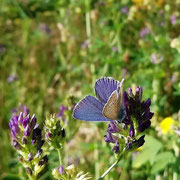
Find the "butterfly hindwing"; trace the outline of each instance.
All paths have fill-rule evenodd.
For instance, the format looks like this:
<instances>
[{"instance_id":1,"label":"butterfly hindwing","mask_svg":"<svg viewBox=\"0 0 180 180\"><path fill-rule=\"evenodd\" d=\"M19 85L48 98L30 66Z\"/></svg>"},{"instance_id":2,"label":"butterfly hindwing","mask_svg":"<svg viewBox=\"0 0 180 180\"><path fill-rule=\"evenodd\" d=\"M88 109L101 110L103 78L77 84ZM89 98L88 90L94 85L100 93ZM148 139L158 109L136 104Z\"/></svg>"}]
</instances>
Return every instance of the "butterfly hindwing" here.
<instances>
[{"instance_id":1,"label":"butterfly hindwing","mask_svg":"<svg viewBox=\"0 0 180 180\"><path fill-rule=\"evenodd\" d=\"M111 94L111 96L109 98L108 102L106 103L103 109L103 114L104 116L113 120L116 120L118 116L118 94L116 90Z\"/></svg>"},{"instance_id":2,"label":"butterfly hindwing","mask_svg":"<svg viewBox=\"0 0 180 180\"><path fill-rule=\"evenodd\" d=\"M103 115L108 118L110 119L117 120L119 115L120 110L122 106L122 99L123 85L123 81L125 80L122 80L118 85L116 90L112 92L112 93L108 100L103 109Z\"/></svg>"}]
</instances>

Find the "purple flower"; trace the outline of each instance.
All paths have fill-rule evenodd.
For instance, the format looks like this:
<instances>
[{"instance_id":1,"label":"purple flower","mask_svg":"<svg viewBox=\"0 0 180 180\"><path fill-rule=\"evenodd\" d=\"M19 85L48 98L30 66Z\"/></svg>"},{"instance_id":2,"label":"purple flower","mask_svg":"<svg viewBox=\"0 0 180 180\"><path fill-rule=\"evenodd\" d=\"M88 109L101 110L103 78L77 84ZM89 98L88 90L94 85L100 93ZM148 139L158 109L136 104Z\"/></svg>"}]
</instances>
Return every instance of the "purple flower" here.
<instances>
[{"instance_id":1,"label":"purple flower","mask_svg":"<svg viewBox=\"0 0 180 180\"><path fill-rule=\"evenodd\" d=\"M151 123L150 119L151 119L154 113L150 112L150 110L151 100L149 99L146 101L142 101L142 91L143 93L142 86L141 88L140 86L136 88L136 92L135 95L133 94L131 88L129 91L129 95L125 90L123 96L125 112L126 112L125 118L123 120L124 123L128 125L130 124L131 125L130 132L129 132L132 137L134 136L134 132L133 127L134 129L133 123L137 124L137 129L139 132L143 132L145 129L149 128Z\"/></svg>"},{"instance_id":2,"label":"purple flower","mask_svg":"<svg viewBox=\"0 0 180 180\"><path fill-rule=\"evenodd\" d=\"M81 45L82 50L83 49L88 48L89 44L89 40L85 40Z\"/></svg>"},{"instance_id":3,"label":"purple flower","mask_svg":"<svg viewBox=\"0 0 180 180\"><path fill-rule=\"evenodd\" d=\"M135 135L135 132L134 127L135 126L131 125L129 131L129 135L132 139Z\"/></svg>"},{"instance_id":4,"label":"purple flower","mask_svg":"<svg viewBox=\"0 0 180 180\"><path fill-rule=\"evenodd\" d=\"M48 162L48 158L46 154L40 161L39 159L38 165L41 166L47 163Z\"/></svg>"},{"instance_id":5,"label":"purple flower","mask_svg":"<svg viewBox=\"0 0 180 180\"><path fill-rule=\"evenodd\" d=\"M176 16L175 15L171 15L170 18L171 23L173 26L176 22Z\"/></svg>"},{"instance_id":6,"label":"purple flower","mask_svg":"<svg viewBox=\"0 0 180 180\"><path fill-rule=\"evenodd\" d=\"M116 136L115 136L111 133L107 131L106 135L104 136L105 138L104 137L105 142L111 143L115 143L117 141Z\"/></svg>"},{"instance_id":7,"label":"purple flower","mask_svg":"<svg viewBox=\"0 0 180 180\"><path fill-rule=\"evenodd\" d=\"M142 28L139 34L140 37L143 38L147 35L150 34L150 31L148 27L143 27L145 28Z\"/></svg>"},{"instance_id":8,"label":"purple flower","mask_svg":"<svg viewBox=\"0 0 180 180\"><path fill-rule=\"evenodd\" d=\"M14 74L10 75L7 79L7 82L10 83L11 83L18 80L18 77L15 75Z\"/></svg>"},{"instance_id":9,"label":"purple flower","mask_svg":"<svg viewBox=\"0 0 180 180\"><path fill-rule=\"evenodd\" d=\"M127 6L123 6L125 7L122 7L120 11L121 11L122 14L124 14L128 15L129 13L129 8Z\"/></svg>"},{"instance_id":10,"label":"purple flower","mask_svg":"<svg viewBox=\"0 0 180 180\"><path fill-rule=\"evenodd\" d=\"M131 151L140 147L145 143L144 137L146 136L144 135L142 135L137 141L136 139L130 142L129 141L126 145L126 149L128 150L132 150Z\"/></svg>"},{"instance_id":11,"label":"purple flower","mask_svg":"<svg viewBox=\"0 0 180 180\"><path fill-rule=\"evenodd\" d=\"M41 129L40 129L38 124L36 124L37 120L34 114L31 118L29 114L26 115L27 109L26 105L21 107L25 107L25 113L21 112L20 112L18 116L14 114L10 120L9 125L11 132L12 139L18 142L20 139L22 144L27 144L27 139L30 138L31 138L30 142L35 145L36 145L37 149L41 149L41 148L44 143L43 139L42 141L42 136Z\"/></svg>"},{"instance_id":12,"label":"purple flower","mask_svg":"<svg viewBox=\"0 0 180 180\"><path fill-rule=\"evenodd\" d=\"M117 53L118 52L118 48L119 47L115 46L112 48L113 52Z\"/></svg>"},{"instance_id":13,"label":"purple flower","mask_svg":"<svg viewBox=\"0 0 180 180\"><path fill-rule=\"evenodd\" d=\"M119 149L120 146L118 141L116 141L116 143L114 147L113 148L114 153L118 154L120 151L120 147Z\"/></svg>"},{"instance_id":14,"label":"purple flower","mask_svg":"<svg viewBox=\"0 0 180 180\"><path fill-rule=\"evenodd\" d=\"M59 111L58 115L57 113L57 118L59 118L63 117L64 113L64 112L68 110L68 107L63 105L61 105Z\"/></svg>"},{"instance_id":15,"label":"purple flower","mask_svg":"<svg viewBox=\"0 0 180 180\"><path fill-rule=\"evenodd\" d=\"M29 177L33 176L34 177L44 168L40 166L45 165L46 162L47 164L47 155L45 155L44 149L41 147L43 146L45 141L42 138L42 132L38 124L36 124L37 120L34 114L32 117L28 114L26 113L29 111L26 106L21 106L13 110L12 118L10 119L9 126L11 131L12 141L12 146L17 150L20 155L20 161L24 167L25 167ZM25 112L20 112L18 115L18 111L21 109Z\"/></svg>"},{"instance_id":16,"label":"purple flower","mask_svg":"<svg viewBox=\"0 0 180 180\"><path fill-rule=\"evenodd\" d=\"M20 150L21 150L21 145L15 140L14 139L12 144L15 149Z\"/></svg>"},{"instance_id":17,"label":"purple flower","mask_svg":"<svg viewBox=\"0 0 180 180\"><path fill-rule=\"evenodd\" d=\"M108 126L108 127L107 131L111 133L119 133L120 131L120 130L116 122L115 121L111 121Z\"/></svg>"},{"instance_id":18,"label":"purple flower","mask_svg":"<svg viewBox=\"0 0 180 180\"><path fill-rule=\"evenodd\" d=\"M63 175L65 171L64 170L63 166L61 164L59 168L58 167L58 172L62 175Z\"/></svg>"},{"instance_id":19,"label":"purple flower","mask_svg":"<svg viewBox=\"0 0 180 180\"><path fill-rule=\"evenodd\" d=\"M20 130L18 122L18 117L15 115L10 119L9 126L11 130L11 135L14 140L17 134L18 136L20 131Z\"/></svg>"},{"instance_id":20,"label":"purple flower","mask_svg":"<svg viewBox=\"0 0 180 180\"><path fill-rule=\"evenodd\" d=\"M151 63L156 64L161 63L159 62L163 61L163 57L159 54L157 54L153 53L151 56Z\"/></svg>"},{"instance_id":21,"label":"purple flower","mask_svg":"<svg viewBox=\"0 0 180 180\"><path fill-rule=\"evenodd\" d=\"M40 23L39 26L39 28L41 32L46 34L51 35L53 32L48 25L44 23Z\"/></svg>"}]
</instances>

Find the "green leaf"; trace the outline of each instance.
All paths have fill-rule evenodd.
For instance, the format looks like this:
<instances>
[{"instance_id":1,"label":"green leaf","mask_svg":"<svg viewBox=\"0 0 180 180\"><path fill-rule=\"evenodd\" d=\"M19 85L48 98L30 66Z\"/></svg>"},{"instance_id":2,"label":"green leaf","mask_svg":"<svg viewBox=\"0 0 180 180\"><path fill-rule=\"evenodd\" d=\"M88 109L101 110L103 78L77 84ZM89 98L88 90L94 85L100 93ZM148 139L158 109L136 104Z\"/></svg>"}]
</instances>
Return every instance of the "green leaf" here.
<instances>
[{"instance_id":1,"label":"green leaf","mask_svg":"<svg viewBox=\"0 0 180 180\"><path fill-rule=\"evenodd\" d=\"M158 140L153 137L149 136L146 135L145 140L145 144L144 144L142 152L141 151L139 155L137 155L137 156L134 160L132 164L132 165L134 168L138 168L140 167L148 161L152 164L153 164L153 161L154 163L156 157L155 157L158 152L161 148L162 147L162 143Z\"/></svg>"},{"instance_id":2,"label":"green leaf","mask_svg":"<svg viewBox=\"0 0 180 180\"><path fill-rule=\"evenodd\" d=\"M169 152L161 152L163 153L159 153L156 157L156 161L153 166L151 170L151 173L154 174L162 170L164 170L164 169L168 164L173 162L174 158L174 157L173 153Z\"/></svg>"},{"instance_id":3,"label":"green leaf","mask_svg":"<svg viewBox=\"0 0 180 180\"><path fill-rule=\"evenodd\" d=\"M1 179L6 180L21 180L21 177L20 179L18 175L10 174L9 172L9 174Z\"/></svg>"}]
</instances>

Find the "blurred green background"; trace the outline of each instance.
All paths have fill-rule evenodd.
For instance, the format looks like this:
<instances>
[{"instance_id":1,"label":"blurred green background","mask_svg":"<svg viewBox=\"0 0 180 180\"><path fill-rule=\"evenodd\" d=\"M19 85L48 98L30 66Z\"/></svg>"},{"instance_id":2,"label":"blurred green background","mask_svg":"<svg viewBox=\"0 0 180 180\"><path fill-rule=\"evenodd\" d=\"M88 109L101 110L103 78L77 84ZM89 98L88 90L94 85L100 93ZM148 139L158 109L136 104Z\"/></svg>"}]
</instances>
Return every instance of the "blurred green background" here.
<instances>
[{"instance_id":1,"label":"blurred green background","mask_svg":"<svg viewBox=\"0 0 180 180\"><path fill-rule=\"evenodd\" d=\"M152 120L152 127L147 133L145 145L136 152L131 154L116 167L105 179L171 179L176 180L180 179L180 133L180 125L178 112L180 108L180 83L179 79L180 65L180 0L63 0L0 0L0 7L0 124L0 179L20 179L20 175L24 175L24 171L17 159L17 155L11 146L8 123L11 116L11 109L25 103L29 107L31 114L35 113L38 119L38 123L42 126L46 115L53 113L58 113L60 104L67 105L67 97L73 95L77 100L88 94L94 95L93 87L96 79L105 76L111 76L118 80L125 78L124 89L139 85L143 87L145 100L150 97L152 101L152 110L155 114ZM85 123L70 118L68 131L69 133L64 156L66 164L74 163L85 172L90 172L94 180L107 169L115 160L110 146L105 143L103 139L107 127L107 123ZM41 179L51 179L51 168L58 166L58 157L54 151L49 157L51 162ZM71 128L75 126L76 130L71 133Z\"/></svg>"}]
</instances>

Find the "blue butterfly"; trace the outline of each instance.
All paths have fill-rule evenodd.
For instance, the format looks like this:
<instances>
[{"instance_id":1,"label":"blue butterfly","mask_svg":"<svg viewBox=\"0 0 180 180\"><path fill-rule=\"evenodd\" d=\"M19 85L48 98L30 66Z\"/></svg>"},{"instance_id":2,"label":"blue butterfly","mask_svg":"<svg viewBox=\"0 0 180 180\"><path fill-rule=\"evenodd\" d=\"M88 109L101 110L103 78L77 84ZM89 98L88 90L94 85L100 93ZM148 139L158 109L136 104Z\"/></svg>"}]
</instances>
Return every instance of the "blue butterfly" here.
<instances>
[{"instance_id":1,"label":"blue butterfly","mask_svg":"<svg viewBox=\"0 0 180 180\"><path fill-rule=\"evenodd\" d=\"M123 83L124 79L120 82L113 79L113 78L108 77L105 77L98 79L95 84L95 93L96 97L91 96L89 95L84 98L75 106L73 114L73 117L80 120L89 121L109 121L116 120L120 121L123 119L124 113L122 106L122 105Z\"/></svg>"}]
</instances>

